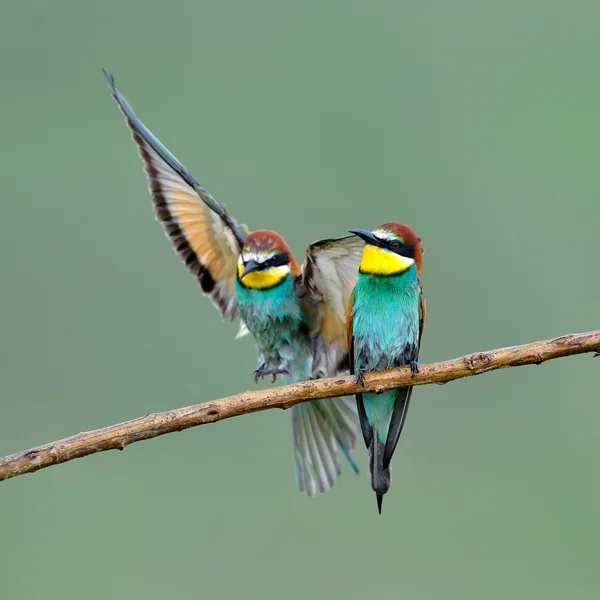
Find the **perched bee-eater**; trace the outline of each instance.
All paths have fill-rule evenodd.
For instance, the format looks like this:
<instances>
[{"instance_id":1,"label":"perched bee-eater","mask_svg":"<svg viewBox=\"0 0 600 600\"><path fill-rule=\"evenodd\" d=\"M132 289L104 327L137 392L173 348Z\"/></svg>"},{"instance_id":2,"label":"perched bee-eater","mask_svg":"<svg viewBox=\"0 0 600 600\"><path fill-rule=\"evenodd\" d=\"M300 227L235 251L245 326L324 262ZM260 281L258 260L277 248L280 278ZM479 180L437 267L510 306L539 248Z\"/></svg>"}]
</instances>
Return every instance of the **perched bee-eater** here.
<instances>
[{"instance_id":1,"label":"perched bee-eater","mask_svg":"<svg viewBox=\"0 0 600 600\"><path fill-rule=\"evenodd\" d=\"M225 207L214 199L137 117L123 95L117 90L113 76L105 72L111 92L125 117L143 162L157 217L184 263L226 320L241 319L240 334L252 333L258 349L258 366L254 373L255 379L268 375L282 375L288 383L349 372L348 349L345 328L346 307L357 278L364 242L356 236L320 241L309 246L304 267L299 266L282 237L273 231L261 230L250 233L230 216ZM351 455L359 430L355 403L349 397L298 404L292 408L293 441L298 488L310 496L331 488L341 471L338 449L343 452L354 471L358 471Z\"/></svg>"},{"instance_id":2,"label":"perched bee-eater","mask_svg":"<svg viewBox=\"0 0 600 600\"><path fill-rule=\"evenodd\" d=\"M420 240L408 226L390 221L371 232L364 230L350 231L366 241L360 265L358 280L349 303L347 321L350 352L350 367L358 382L364 381L364 372L380 371L408 364L414 374L417 370L421 337L425 320L426 306L419 278L422 265L422 251ZM369 450L372 487L376 494L380 514L383 496L389 489L391 481L390 462L407 416L412 386L380 393L365 393L356 395L361 428L366 445Z\"/></svg>"}]
</instances>

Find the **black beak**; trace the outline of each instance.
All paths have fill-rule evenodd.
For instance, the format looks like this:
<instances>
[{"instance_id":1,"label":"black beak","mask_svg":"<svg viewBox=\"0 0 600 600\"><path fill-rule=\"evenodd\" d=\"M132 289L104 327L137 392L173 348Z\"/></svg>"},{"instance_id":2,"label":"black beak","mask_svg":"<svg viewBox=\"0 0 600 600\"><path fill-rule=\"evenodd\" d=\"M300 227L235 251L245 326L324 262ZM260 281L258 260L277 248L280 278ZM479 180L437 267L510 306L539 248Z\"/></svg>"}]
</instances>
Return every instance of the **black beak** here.
<instances>
[{"instance_id":1,"label":"black beak","mask_svg":"<svg viewBox=\"0 0 600 600\"><path fill-rule=\"evenodd\" d=\"M361 238L368 244L376 246L381 246L381 241L373 235L373 233L369 231L361 229L357 229L355 230L349 230L349 232L354 234Z\"/></svg>"},{"instance_id":2,"label":"black beak","mask_svg":"<svg viewBox=\"0 0 600 600\"><path fill-rule=\"evenodd\" d=\"M251 259L246 263L245 268L241 276L240 275L240 280L241 280L248 274L255 271L259 270L263 268L263 265Z\"/></svg>"}]
</instances>

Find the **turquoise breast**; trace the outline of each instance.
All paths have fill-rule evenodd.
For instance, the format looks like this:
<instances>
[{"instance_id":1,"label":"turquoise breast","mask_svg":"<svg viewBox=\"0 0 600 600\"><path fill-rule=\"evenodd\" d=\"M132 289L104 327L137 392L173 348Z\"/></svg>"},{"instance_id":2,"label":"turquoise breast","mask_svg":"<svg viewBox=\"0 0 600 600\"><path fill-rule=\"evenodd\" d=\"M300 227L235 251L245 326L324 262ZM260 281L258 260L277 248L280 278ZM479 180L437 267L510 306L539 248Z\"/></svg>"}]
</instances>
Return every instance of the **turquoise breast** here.
<instances>
[{"instance_id":1,"label":"turquoise breast","mask_svg":"<svg viewBox=\"0 0 600 600\"><path fill-rule=\"evenodd\" d=\"M248 289L236 281L235 289L241 315L266 360L276 363L282 358L290 363L290 374L287 381L297 381L309 379L312 373L312 351L309 330L306 324L302 310L297 298L292 278L289 276L278 285L269 289Z\"/></svg>"},{"instance_id":2,"label":"turquoise breast","mask_svg":"<svg viewBox=\"0 0 600 600\"><path fill-rule=\"evenodd\" d=\"M381 276L360 274L355 290L353 310L353 327L355 368L366 371L381 370L397 366L397 360L403 353L407 345L418 345L419 333L419 311L420 291L415 265L399 276Z\"/></svg>"}]
</instances>

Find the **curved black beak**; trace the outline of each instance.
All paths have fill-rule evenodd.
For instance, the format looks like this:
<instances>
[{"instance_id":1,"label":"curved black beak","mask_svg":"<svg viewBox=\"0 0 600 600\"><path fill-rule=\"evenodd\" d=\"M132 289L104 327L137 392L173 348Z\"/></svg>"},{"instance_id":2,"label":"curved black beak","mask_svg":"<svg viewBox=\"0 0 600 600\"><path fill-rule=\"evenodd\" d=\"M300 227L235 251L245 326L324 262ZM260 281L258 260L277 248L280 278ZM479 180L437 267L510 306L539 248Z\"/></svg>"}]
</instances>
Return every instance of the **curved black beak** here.
<instances>
[{"instance_id":1,"label":"curved black beak","mask_svg":"<svg viewBox=\"0 0 600 600\"><path fill-rule=\"evenodd\" d=\"M240 281L241 280L248 274L255 271L259 270L263 268L262 264L258 263L252 259L250 259L246 264L243 272L240 277Z\"/></svg>"},{"instance_id":2,"label":"curved black beak","mask_svg":"<svg viewBox=\"0 0 600 600\"><path fill-rule=\"evenodd\" d=\"M373 233L367 230L359 229L349 230L349 232L354 234L361 238L368 244L378 246L382 245L379 239L375 237Z\"/></svg>"}]
</instances>

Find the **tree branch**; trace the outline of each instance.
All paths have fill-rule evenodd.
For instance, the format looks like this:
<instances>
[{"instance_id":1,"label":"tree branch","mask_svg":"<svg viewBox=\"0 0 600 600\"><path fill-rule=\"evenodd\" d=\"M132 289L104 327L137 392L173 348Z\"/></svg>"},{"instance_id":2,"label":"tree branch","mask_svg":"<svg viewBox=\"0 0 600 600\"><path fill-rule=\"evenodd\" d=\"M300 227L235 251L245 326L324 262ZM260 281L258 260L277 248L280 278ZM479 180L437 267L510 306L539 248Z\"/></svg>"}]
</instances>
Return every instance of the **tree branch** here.
<instances>
[{"instance_id":1,"label":"tree branch","mask_svg":"<svg viewBox=\"0 0 600 600\"><path fill-rule=\"evenodd\" d=\"M381 392L408 385L441 384L454 380L503 368L535 364L561 357L592 352L600 357L600 330L578 334L570 334L558 338L517 346L476 353L445 361L421 366L413 377L408 366L383 372L366 374L364 388L355 383L355 376L348 376L308 381L265 390L246 392L218 400L160 413L149 414L134 420L87 432L4 457L0 461L0 481L99 452L115 449L121 450L133 443L204 424L216 422L243 414L275 408L287 409L300 402L354 394L363 391Z\"/></svg>"}]
</instances>

